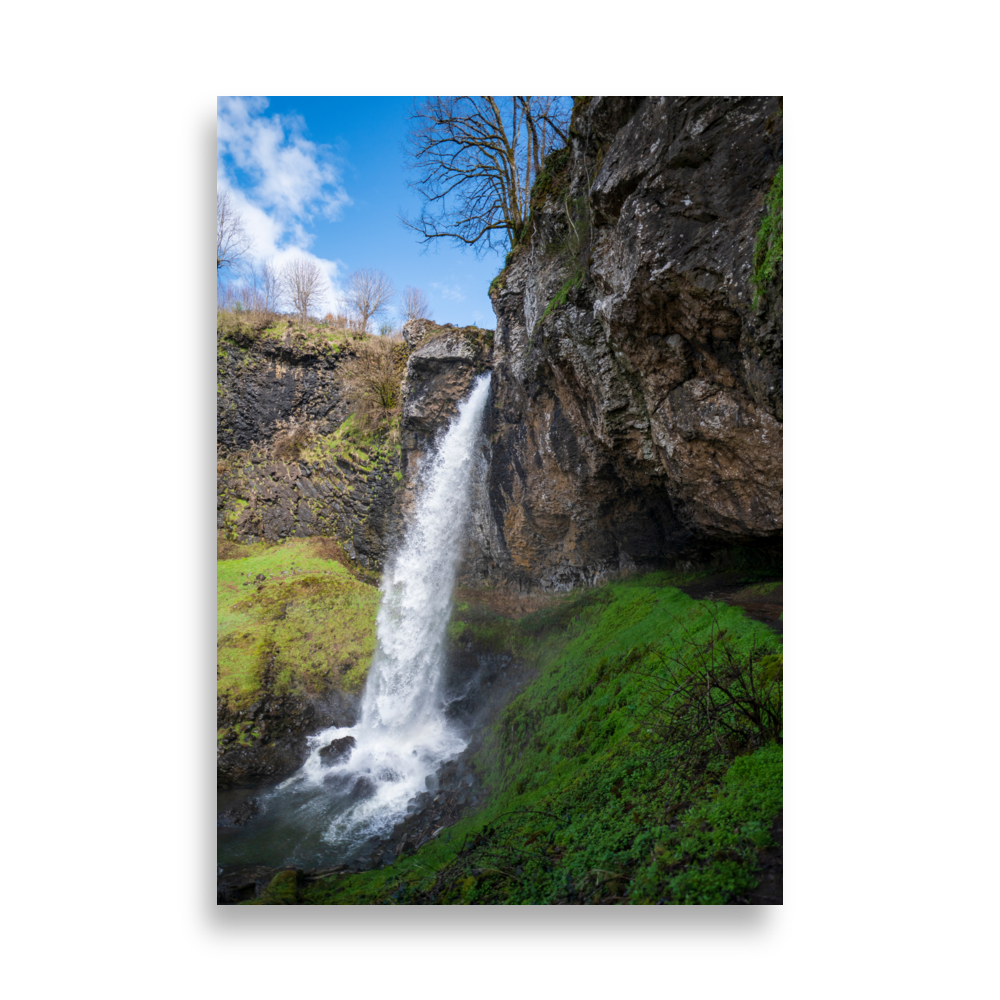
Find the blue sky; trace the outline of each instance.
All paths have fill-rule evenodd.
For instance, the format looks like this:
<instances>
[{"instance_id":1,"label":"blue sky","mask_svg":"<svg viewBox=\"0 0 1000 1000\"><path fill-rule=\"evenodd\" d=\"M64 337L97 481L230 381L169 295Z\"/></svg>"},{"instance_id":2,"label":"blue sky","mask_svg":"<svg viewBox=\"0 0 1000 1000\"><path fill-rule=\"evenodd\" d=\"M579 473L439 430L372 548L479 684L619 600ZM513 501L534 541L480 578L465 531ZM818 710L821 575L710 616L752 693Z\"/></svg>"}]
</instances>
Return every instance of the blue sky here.
<instances>
[{"instance_id":1,"label":"blue sky","mask_svg":"<svg viewBox=\"0 0 1000 1000\"><path fill-rule=\"evenodd\" d=\"M260 97L218 99L218 185L231 191L255 242L255 255L278 262L300 253L315 259L330 279L329 298L333 301L354 268L377 267L388 273L400 293L409 284L424 290L436 321L495 327L495 319L486 289L502 264L502 257L489 252L480 259L444 240L436 240L427 251L396 217L401 213L417 215L421 200L406 185L410 177L403 149L412 97Z\"/></svg>"}]
</instances>

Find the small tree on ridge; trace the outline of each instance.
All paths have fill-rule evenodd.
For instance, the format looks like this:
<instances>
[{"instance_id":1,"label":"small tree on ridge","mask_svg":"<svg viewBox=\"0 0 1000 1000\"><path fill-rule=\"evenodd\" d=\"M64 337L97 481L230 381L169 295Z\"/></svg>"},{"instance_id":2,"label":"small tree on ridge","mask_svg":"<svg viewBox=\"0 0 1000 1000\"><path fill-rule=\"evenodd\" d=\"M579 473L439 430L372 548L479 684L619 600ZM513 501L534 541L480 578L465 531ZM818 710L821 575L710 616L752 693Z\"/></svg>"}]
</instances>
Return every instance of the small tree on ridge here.
<instances>
[{"instance_id":1,"label":"small tree on ridge","mask_svg":"<svg viewBox=\"0 0 1000 1000\"><path fill-rule=\"evenodd\" d=\"M403 298L404 322L419 319L431 319L430 305L423 291L409 285L405 290Z\"/></svg>"},{"instance_id":2,"label":"small tree on ridge","mask_svg":"<svg viewBox=\"0 0 1000 1000\"><path fill-rule=\"evenodd\" d=\"M395 290L389 277L383 271L370 268L362 268L349 275L346 296L346 300L358 316L361 332L367 332L369 320L374 316L382 313L395 296Z\"/></svg>"},{"instance_id":3,"label":"small tree on ridge","mask_svg":"<svg viewBox=\"0 0 1000 1000\"><path fill-rule=\"evenodd\" d=\"M249 252L254 241L246 231L242 217L237 211L231 194L226 190L217 192L217 272L223 269L236 267Z\"/></svg>"},{"instance_id":4,"label":"small tree on ridge","mask_svg":"<svg viewBox=\"0 0 1000 1000\"><path fill-rule=\"evenodd\" d=\"M296 257L287 262L281 269L280 278L282 290L300 316L300 320L303 325L307 322L310 309L318 306L326 298L326 285L325 276L318 264L304 257Z\"/></svg>"}]
</instances>

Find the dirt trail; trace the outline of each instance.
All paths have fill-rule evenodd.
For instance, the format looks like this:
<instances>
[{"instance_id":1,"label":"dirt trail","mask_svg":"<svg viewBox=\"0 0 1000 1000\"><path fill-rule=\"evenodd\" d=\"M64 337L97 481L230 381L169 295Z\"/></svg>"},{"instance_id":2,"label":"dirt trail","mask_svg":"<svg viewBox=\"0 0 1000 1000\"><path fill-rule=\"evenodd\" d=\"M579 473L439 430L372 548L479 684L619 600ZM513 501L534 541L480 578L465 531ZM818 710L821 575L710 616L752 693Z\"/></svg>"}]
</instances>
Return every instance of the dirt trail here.
<instances>
[{"instance_id":1,"label":"dirt trail","mask_svg":"<svg viewBox=\"0 0 1000 1000\"><path fill-rule=\"evenodd\" d=\"M679 586L682 591L697 600L714 600L743 608L750 618L765 623L781 636L783 629L783 590L780 580L746 585L738 573L723 573L693 584Z\"/></svg>"}]
</instances>

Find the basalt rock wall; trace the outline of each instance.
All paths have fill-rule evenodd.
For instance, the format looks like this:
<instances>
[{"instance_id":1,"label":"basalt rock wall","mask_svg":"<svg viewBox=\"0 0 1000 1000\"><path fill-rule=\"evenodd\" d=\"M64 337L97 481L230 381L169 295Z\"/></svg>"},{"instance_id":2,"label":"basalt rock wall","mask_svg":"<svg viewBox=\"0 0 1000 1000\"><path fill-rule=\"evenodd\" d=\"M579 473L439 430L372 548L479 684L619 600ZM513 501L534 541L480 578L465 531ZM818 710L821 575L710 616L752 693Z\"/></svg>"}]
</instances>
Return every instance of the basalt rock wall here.
<instances>
[{"instance_id":1,"label":"basalt rock wall","mask_svg":"<svg viewBox=\"0 0 1000 1000\"><path fill-rule=\"evenodd\" d=\"M265 444L273 437L280 424L290 420L318 422L320 432L333 431L345 416L338 370L349 353L304 349L288 338L281 340L262 337L243 343L230 339L221 340L217 354L217 443L220 450L227 453Z\"/></svg>"},{"instance_id":2,"label":"basalt rock wall","mask_svg":"<svg viewBox=\"0 0 1000 1000\"><path fill-rule=\"evenodd\" d=\"M350 414L339 370L351 351L299 347L288 337L283 342L261 338L246 345L223 338L218 349L218 399L217 529L236 542L274 541L293 536L325 536L337 538L349 556L370 572L379 571L400 529L398 495L402 481L399 449L382 444L376 450L342 445L335 449L324 449L324 443ZM308 424L307 448L278 455L273 446L277 435Z\"/></svg>"},{"instance_id":3,"label":"basalt rock wall","mask_svg":"<svg viewBox=\"0 0 1000 1000\"><path fill-rule=\"evenodd\" d=\"M493 398L487 417L488 474L475 517L466 577L527 590L560 590L600 580L613 572L703 557L724 546L779 544L782 525L782 328L781 267L754 305L753 254L768 191L782 161L780 98L594 98L576 99L569 149L550 158L533 192L530 231L490 290L498 322L493 347Z\"/></svg>"}]
</instances>

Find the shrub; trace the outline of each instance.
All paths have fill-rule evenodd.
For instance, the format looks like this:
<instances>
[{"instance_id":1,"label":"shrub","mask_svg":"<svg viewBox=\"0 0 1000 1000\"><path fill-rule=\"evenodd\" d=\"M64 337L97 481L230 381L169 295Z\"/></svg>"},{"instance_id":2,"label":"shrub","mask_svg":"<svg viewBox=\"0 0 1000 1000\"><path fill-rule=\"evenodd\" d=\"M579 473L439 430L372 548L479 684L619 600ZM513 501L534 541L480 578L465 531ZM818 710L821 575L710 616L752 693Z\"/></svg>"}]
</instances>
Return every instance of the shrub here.
<instances>
[{"instance_id":1,"label":"shrub","mask_svg":"<svg viewBox=\"0 0 1000 1000\"><path fill-rule=\"evenodd\" d=\"M650 690L642 720L645 731L658 737L673 759L673 768L692 774L712 769L712 765L727 765L737 756L781 740L783 725L783 679L781 654L773 654L753 644L748 651L739 652L717 620L707 640L697 641L689 637L681 646L667 654L653 646L632 652L659 662L659 669L646 674Z\"/></svg>"},{"instance_id":2,"label":"shrub","mask_svg":"<svg viewBox=\"0 0 1000 1000\"><path fill-rule=\"evenodd\" d=\"M400 336L391 336L363 340L355 350L355 355L344 366L342 375L347 392L348 401L352 408L359 428L366 431L380 429L386 424L392 424L401 412L402 395L401 388L406 359L406 345Z\"/></svg>"},{"instance_id":3,"label":"shrub","mask_svg":"<svg viewBox=\"0 0 1000 1000\"><path fill-rule=\"evenodd\" d=\"M317 430L315 422L299 419L293 417L286 420L278 421L276 425L277 429L270 446L270 451L272 456L283 461L297 461L300 457L302 450L310 444L316 436Z\"/></svg>"}]
</instances>

